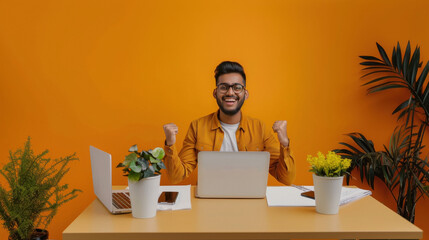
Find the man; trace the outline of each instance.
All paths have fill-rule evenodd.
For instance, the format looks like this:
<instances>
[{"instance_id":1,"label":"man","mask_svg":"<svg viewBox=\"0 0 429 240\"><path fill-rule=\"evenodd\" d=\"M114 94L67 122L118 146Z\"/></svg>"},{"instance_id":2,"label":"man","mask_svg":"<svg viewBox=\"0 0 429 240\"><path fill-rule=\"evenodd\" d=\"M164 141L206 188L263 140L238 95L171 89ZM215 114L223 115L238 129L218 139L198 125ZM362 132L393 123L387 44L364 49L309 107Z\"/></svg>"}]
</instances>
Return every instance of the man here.
<instances>
[{"instance_id":1,"label":"man","mask_svg":"<svg viewBox=\"0 0 429 240\"><path fill-rule=\"evenodd\" d=\"M163 126L166 138L165 145L165 163L170 180L174 183L180 182L191 174L190 173L197 167L197 155L199 151L266 151L270 152L270 174L276 178L281 183L288 185L292 184L295 177L295 163L290 154L289 145L289 140L287 134L287 121L276 121L272 128L277 135L277 140L272 131L264 126L266 125L259 120L246 116L240 111L244 101L250 96L246 87L246 76L242 67L239 63L226 61L218 65L215 70L216 88L213 92L213 96L216 100L219 107L218 111L196 120L191 123L183 144L183 147L179 153L175 146L176 136L178 133L178 128L174 123L170 123Z\"/></svg>"}]
</instances>

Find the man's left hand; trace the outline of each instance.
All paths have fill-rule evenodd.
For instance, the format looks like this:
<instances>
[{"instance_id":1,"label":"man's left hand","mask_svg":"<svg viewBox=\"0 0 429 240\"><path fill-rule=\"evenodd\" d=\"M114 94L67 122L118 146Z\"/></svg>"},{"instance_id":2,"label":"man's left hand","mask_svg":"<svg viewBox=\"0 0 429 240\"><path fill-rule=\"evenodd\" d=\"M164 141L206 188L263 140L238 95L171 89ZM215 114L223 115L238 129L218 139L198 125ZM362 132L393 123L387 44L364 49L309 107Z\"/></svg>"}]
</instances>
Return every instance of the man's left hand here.
<instances>
[{"instance_id":1,"label":"man's left hand","mask_svg":"<svg viewBox=\"0 0 429 240\"><path fill-rule=\"evenodd\" d=\"M279 142L285 147L288 147L289 145L289 140L287 134L287 121L285 120L280 120L282 121L277 121L274 123L272 129L273 127L274 132L276 132L278 137Z\"/></svg>"}]
</instances>

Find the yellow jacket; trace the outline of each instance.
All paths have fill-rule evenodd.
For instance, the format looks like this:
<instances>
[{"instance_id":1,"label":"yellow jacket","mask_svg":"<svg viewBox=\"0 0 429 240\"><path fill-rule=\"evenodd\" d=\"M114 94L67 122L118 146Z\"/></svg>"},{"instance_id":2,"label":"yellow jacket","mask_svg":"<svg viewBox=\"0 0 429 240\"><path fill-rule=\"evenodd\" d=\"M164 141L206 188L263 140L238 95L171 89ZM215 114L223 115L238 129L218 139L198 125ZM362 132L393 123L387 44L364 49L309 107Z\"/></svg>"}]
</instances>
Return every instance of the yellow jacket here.
<instances>
[{"instance_id":1,"label":"yellow jacket","mask_svg":"<svg viewBox=\"0 0 429 240\"><path fill-rule=\"evenodd\" d=\"M218 112L216 112L196 120L191 123L183 143L183 146L179 154L174 144L171 146L164 146L166 155L164 160L169 178L173 183L179 182L188 177L197 165L197 156L199 151L219 151L222 145L224 134L218 116ZM273 176L280 182L290 186L295 178L295 163L293 157L291 156L289 147L283 147L278 141L272 130L267 128L264 123L259 120L248 117L242 114L240 123L236 133L237 144L239 151L266 151L270 152L270 164L269 173Z\"/></svg>"}]
</instances>

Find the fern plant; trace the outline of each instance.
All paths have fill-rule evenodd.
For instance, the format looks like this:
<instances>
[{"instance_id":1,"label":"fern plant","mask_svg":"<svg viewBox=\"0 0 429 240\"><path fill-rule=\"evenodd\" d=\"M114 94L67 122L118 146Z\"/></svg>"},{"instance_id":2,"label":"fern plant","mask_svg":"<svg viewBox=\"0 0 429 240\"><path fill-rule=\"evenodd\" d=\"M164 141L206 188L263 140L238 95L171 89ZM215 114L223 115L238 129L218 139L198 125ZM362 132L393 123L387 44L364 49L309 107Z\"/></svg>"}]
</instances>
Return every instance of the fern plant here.
<instances>
[{"instance_id":1,"label":"fern plant","mask_svg":"<svg viewBox=\"0 0 429 240\"><path fill-rule=\"evenodd\" d=\"M10 239L17 240L29 239L36 227L46 229L60 206L76 197L80 191L77 189L69 190L67 184L61 184L60 181L69 170L68 163L78 159L75 154L58 159L53 160L44 156L48 153L48 149L38 155L34 154L31 148L30 138L29 137L22 149L19 149L14 152L10 151L9 162L4 165L0 173L6 180L8 187L0 186L0 217L3 221L3 225L9 232Z\"/></svg>"},{"instance_id":2,"label":"fern plant","mask_svg":"<svg viewBox=\"0 0 429 240\"><path fill-rule=\"evenodd\" d=\"M376 177L382 180L390 191L396 202L398 213L409 221L414 223L416 203L424 196L429 196L428 187L429 182L428 163L427 157L422 157L423 141L429 121L429 85L426 79L429 69L429 61L418 75L419 69L423 65L420 61L420 48L416 47L412 54L411 50L409 41L402 58L400 43L394 48L390 59L382 46L377 43L380 58L372 56L359 56L364 60L361 64L366 72L361 78L369 80L362 86L369 86L368 93L382 92L397 88L407 89L408 94L405 100L393 110L392 114L398 114L398 120L402 123L394 131L388 145L382 150L376 151L373 142L360 133L347 134L355 144L340 142L347 148L333 150L345 157L352 159L352 163L349 170L358 169L362 181L366 179L368 184L374 189L374 181ZM349 175L346 182L349 183Z\"/></svg>"}]
</instances>

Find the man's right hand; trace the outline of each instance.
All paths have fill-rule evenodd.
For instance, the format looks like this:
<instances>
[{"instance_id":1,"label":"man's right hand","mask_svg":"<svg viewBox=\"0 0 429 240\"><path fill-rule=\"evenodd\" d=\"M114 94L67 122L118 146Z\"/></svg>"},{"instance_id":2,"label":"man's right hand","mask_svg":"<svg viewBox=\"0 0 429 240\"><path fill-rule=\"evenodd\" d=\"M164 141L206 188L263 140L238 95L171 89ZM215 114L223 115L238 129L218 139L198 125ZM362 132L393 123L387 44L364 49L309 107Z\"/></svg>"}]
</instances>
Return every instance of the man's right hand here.
<instances>
[{"instance_id":1,"label":"man's right hand","mask_svg":"<svg viewBox=\"0 0 429 240\"><path fill-rule=\"evenodd\" d=\"M171 146L175 144L176 140L176 136L178 132L178 127L173 123L168 123L170 124L165 124L163 127L166 138L166 144L167 146Z\"/></svg>"}]
</instances>

